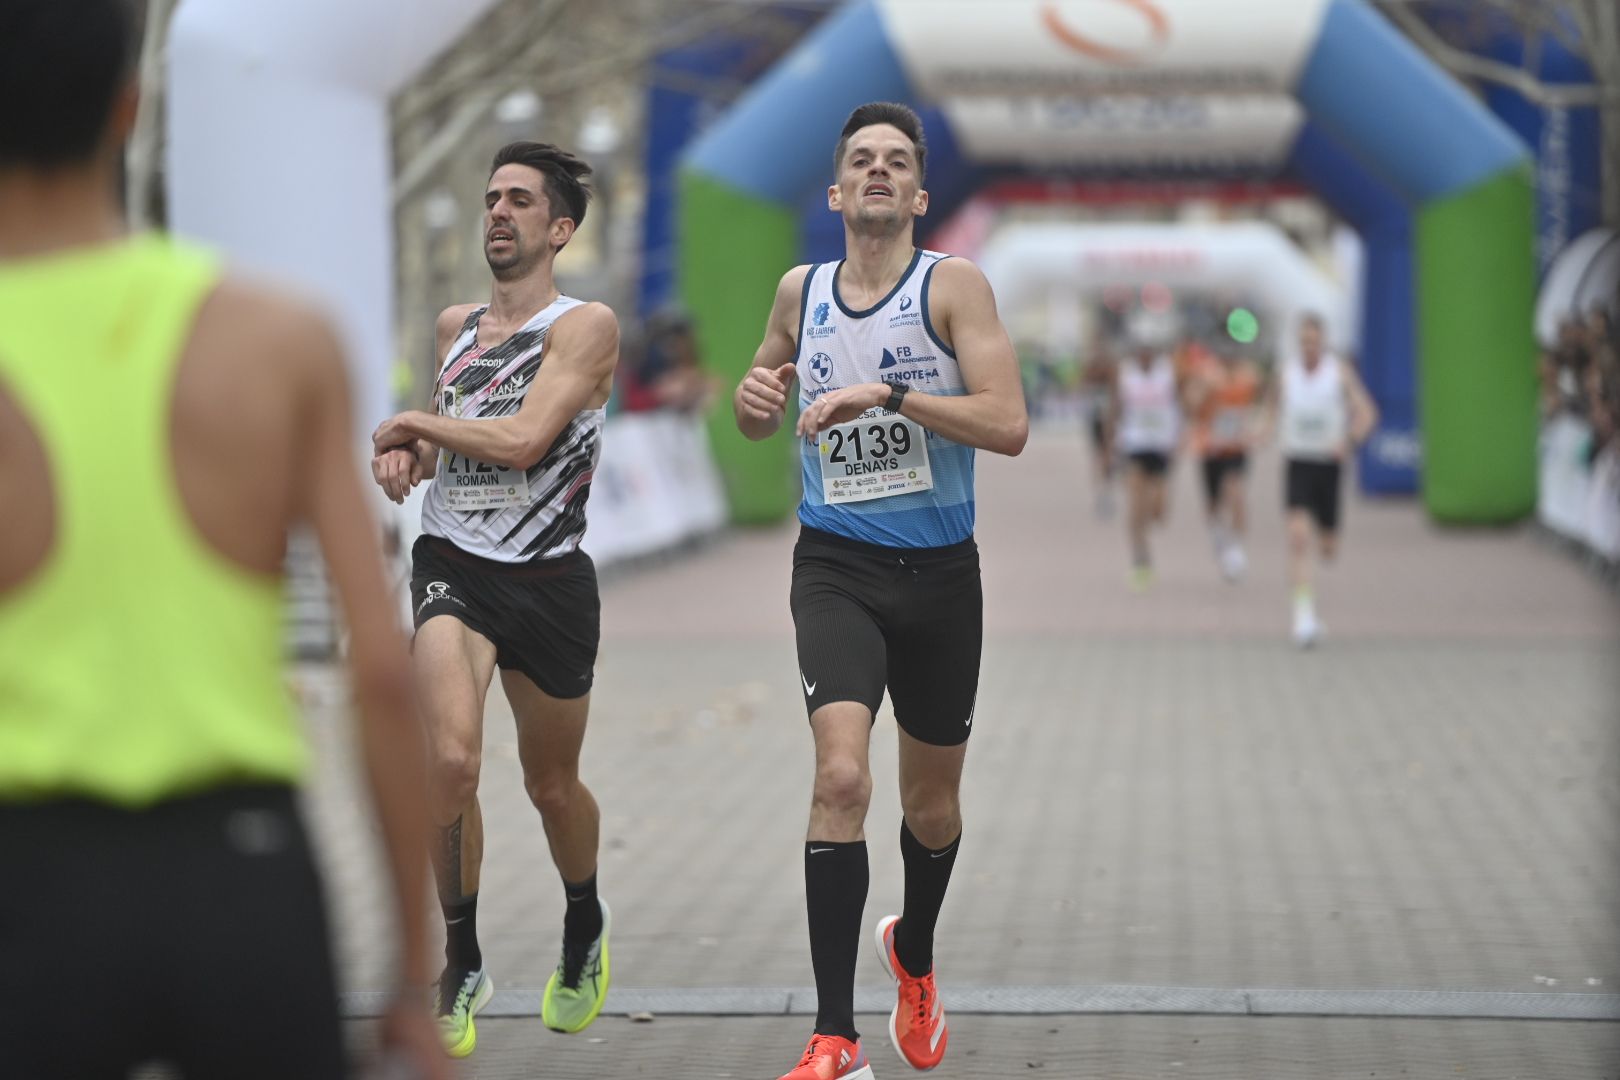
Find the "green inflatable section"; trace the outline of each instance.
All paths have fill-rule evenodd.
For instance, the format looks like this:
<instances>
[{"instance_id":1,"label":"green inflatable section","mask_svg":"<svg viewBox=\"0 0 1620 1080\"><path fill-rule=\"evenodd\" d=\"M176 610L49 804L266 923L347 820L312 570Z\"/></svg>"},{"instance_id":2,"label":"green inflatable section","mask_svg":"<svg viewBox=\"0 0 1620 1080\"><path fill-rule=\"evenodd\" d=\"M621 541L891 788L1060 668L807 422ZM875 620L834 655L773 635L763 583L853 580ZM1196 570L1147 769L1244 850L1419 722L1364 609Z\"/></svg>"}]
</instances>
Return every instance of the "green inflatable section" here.
<instances>
[{"instance_id":1,"label":"green inflatable section","mask_svg":"<svg viewBox=\"0 0 1620 1080\"><path fill-rule=\"evenodd\" d=\"M1533 188L1528 170L1514 170L1418 210L1416 226L1419 320L1419 399L1425 448L1423 498L1434 519L1450 523L1489 523L1515 521L1533 512L1536 504L1538 428L1533 334L1534 275Z\"/></svg>"},{"instance_id":2,"label":"green inflatable section","mask_svg":"<svg viewBox=\"0 0 1620 1080\"><path fill-rule=\"evenodd\" d=\"M797 444L787 429L760 443L751 442L737 430L729 395L753 363L781 277L799 260L798 217L790 208L755 198L706 176L684 171L679 180L679 279L683 284L683 300L693 317L704 365L724 380L726 393L709 419L710 440L725 486L734 523L759 524L780 522L796 508L800 486ZM784 430L793 422L791 410Z\"/></svg>"}]
</instances>

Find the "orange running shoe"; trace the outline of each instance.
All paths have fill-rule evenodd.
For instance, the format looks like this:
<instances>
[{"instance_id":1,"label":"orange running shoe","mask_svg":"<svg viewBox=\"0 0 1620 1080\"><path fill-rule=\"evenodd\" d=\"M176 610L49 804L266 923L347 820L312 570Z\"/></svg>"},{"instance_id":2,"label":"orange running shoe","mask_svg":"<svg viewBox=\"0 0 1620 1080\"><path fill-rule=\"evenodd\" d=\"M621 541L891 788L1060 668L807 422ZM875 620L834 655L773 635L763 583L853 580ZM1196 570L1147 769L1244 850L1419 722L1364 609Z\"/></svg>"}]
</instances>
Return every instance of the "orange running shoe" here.
<instances>
[{"instance_id":1,"label":"orange running shoe","mask_svg":"<svg viewBox=\"0 0 1620 1080\"><path fill-rule=\"evenodd\" d=\"M832 1035L813 1034L798 1065L783 1076L779 1080L873 1080L873 1073L859 1042Z\"/></svg>"},{"instance_id":2,"label":"orange running shoe","mask_svg":"<svg viewBox=\"0 0 1620 1080\"><path fill-rule=\"evenodd\" d=\"M875 941L883 968L898 984L898 1003L891 1015L889 1029L892 1043L903 1060L914 1069L929 1070L938 1065L944 1057L948 1041L947 1024L938 994L933 971L920 977L913 977L904 970L894 950L894 929L899 920L899 916L887 916L877 924Z\"/></svg>"}]
</instances>

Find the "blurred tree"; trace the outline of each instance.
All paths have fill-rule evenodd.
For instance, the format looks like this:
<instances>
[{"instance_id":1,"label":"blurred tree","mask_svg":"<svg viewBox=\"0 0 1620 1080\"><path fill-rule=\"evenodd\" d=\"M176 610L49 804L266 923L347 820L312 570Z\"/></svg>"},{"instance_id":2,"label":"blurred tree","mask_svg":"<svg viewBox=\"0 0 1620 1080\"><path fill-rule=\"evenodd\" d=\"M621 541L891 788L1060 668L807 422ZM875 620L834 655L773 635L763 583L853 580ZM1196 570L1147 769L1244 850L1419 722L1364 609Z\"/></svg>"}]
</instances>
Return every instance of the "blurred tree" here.
<instances>
[{"instance_id":1,"label":"blurred tree","mask_svg":"<svg viewBox=\"0 0 1620 1080\"><path fill-rule=\"evenodd\" d=\"M1620 227L1620 4L1615 0L1376 0L1377 6L1438 62L1466 81L1488 82L1510 87L1535 104L1545 107L1595 106L1600 110L1602 135L1602 217L1605 224ZM1547 82L1539 76L1545 40L1554 40L1583 61L1593 74L1590 83ZM1504 19L1521 34L1526 45L1517 65L1471 51L1469 45L1498 31Z\"/></svg>"}]
</instances>

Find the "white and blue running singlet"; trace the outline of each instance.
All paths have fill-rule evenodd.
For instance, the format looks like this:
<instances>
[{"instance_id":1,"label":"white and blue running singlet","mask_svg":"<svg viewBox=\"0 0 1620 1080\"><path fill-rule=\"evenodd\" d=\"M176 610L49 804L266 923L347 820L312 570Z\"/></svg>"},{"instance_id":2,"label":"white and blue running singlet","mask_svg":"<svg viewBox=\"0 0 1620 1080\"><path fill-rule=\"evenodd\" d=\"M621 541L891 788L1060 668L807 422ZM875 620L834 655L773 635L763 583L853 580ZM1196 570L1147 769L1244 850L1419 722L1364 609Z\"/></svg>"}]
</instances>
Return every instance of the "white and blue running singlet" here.
<instances>
[{"instance_id":1,"label":"white and blue running singlet","mask_svg":"<svg viewBox=\"0 0 1620 1080\"><path fill-rule=\"evenodd\" d=\"M889 547L922 548L954 544L971 537L974 525L974 451L880 408L855 421L801 442L804 495L797 515L805 526L865 542ZM873 382L904 383L912 394L959 396L967 393L954 352L939 339L929 318L928 295L931 273L946 254L919 249L897 284L883 300L865 311L854 311L838 297L838 278L843 262L812 265L803 287L797 368L800 412L822 394L844 387Z\"/></svg>"}]
</instances>

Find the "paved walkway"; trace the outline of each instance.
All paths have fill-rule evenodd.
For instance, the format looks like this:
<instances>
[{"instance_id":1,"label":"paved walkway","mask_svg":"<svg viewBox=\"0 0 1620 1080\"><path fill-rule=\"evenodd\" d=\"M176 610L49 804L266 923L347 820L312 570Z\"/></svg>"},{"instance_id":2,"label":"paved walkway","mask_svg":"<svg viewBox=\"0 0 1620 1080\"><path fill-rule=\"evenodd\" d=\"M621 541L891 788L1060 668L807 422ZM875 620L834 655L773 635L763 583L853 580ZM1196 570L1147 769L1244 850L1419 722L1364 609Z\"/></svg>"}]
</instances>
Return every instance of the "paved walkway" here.
<instances>
[{"instance_id":1,"label":"paved walkway","mask_svg":"<svg viewBox=\"0 0 1620 1080\"><path fill-rule=\"evenodd\" d=\"M1616 1023L1337 1018L1354 1001L1497 1001L1484 1015L1521 1015L1523 995L1542 995L1554 1016L1573 993L1604 1015L1620 990L1619 604L1529 530L1438 530L1409 502L1351 501L1344 557L1320 588L1328 644L1306 655L1287 646L1277 463L1258 463L1249 580L1223 584L1208 553L1190 467L1178 466L1171 526L1158 540L1159 585L1144 595L1127 590L1123 525L1094 519L1078 434L1048 429L1016 461L980 455L978 486L989 639L964 795L967 830L941 927L938 961L945 989L979 996L1010 986L1068 1001L1100 987L1183 987L1232 1001L1232 991L1267 988L1326 1003L1314 1017L961 1015L942 1077L1291 1077L1356 1076L1593 1078L1620 1074ZM663 564L616 572L604 586L604 641L584 771L603 808L602 890L615 909L614 984L678 1008L688 990L737 989L736 1012L780 1000L810 983L802 898L801 845L811 766L786 602L793 527L729 535ZM488 1020L467 1077L568 1076L775 1077L809 1033L803 1017L682 1018L663 1013L651 1025L607 1018L585 1036L563 1040L523 1017ZM553 964L563 900L533 812L523 799L509 710L495 693L487 717L483 802L489 830L479 924L505 1013L524 1013ZM310 801L329 876L344 983L358 1012L385 980L371 838L346 787L342 691L330 672L306 668L298 676L326 759ZM870 923L901 900L892 719L881 716L875 733ZM864 1020L880 1076L900 1075L876 1015ZM880 1009L882 973L864 956L858 977L867 1006ZM1126 991L1097 1009L1131 1012Z\"/></svg>"}]
</instances>

